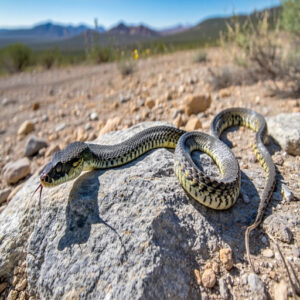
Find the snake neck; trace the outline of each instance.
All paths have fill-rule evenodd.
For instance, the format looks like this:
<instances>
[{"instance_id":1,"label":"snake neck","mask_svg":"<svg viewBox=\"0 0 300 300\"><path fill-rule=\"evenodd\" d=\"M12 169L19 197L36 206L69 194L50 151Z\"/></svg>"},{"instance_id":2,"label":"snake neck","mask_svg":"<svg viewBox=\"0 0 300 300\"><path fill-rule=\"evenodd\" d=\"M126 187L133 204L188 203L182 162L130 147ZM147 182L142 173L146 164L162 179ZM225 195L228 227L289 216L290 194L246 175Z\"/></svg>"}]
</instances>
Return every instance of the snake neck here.
<instances>
[{"instance_id":1,"label":"snake neck","mask_svg":"<svg viewBox=\"0 0 300 300\"><path fill-rule=\"evenodd\" d=\"M185 132L185 131L169 126L158 126L149 128L143 131L123 142L112 146L108 145L87 144L91 155L86 159L84 168L85 170L98 169L103 169L121 166L132 161L151 150L157 148L176 148L179 139Z\"/></svg>"}]
</instances>

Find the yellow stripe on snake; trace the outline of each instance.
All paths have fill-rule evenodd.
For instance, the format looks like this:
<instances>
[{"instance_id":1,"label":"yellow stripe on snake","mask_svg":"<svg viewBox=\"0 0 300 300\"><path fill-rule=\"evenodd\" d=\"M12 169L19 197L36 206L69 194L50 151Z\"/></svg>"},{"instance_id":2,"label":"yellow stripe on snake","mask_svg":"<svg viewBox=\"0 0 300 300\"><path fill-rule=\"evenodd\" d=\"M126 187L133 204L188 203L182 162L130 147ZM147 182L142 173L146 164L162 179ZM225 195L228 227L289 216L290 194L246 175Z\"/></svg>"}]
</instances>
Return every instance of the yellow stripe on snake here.
<instances>
[{"instance_id":1,"label":"yellow stripe on snake","mask_svg":"<svg viewBox=\"0 0 300 300\"><path fill-rule=\"evenodd\" d=\"M231 150L219 138L223 131L232 126L244 126L250 128L256 132L254 151L258 159L265 170L267 175L266 183L261 198L256 218L253 224L247 228L245 235L245 241L247 256L253 270L255 270L250 258L249 243L249 232L260 224L275 185L276 172L272 159L263 142L267 134L267 127L264 118L259 114L249 109L243 108L232 108L220 112L214 119L211 126L211 135L200 132L188 132L169 126L160 126L148 128L129 139L119 144L110 146L78 142L71 143L63 150L55 153L51 161L45 168L40 177L41 187L52 187L73 179L80 175L83 170L102 169L120 166L132 161L152 149L164 147L169 148L175 148L174 167L175 173L182 186L190 196L202 204L213 209L220 210L227 209L234 205L240 193L241 175L238 162ZM211 156L220 170L222 177L218 179L209 176L201 171L192 160L191 153L197 150L204 152Z\"/></svg>"}]
</instances>

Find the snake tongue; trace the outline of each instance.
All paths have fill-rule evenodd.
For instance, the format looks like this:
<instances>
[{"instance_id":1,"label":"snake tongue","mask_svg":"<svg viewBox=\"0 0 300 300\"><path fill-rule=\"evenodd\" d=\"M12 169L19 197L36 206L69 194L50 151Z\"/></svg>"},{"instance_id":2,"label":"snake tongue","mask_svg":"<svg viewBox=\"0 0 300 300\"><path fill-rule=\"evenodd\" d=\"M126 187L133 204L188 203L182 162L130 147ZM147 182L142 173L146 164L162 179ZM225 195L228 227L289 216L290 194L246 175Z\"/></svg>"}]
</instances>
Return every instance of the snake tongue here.
<instances>
[{"instance_id":1,"label":"snake tongue","mask_svg":"<svg viewBox=\"0 0 300 300\"><path fill-rule=\"evenodd\" d=\"M39 184L35 191L33 193L31 197L31 199L32 199L36 192L40 189L39 201L39 205L41 209L41 199L43 187L42 184Z\"/></svg>"}]
</instances>

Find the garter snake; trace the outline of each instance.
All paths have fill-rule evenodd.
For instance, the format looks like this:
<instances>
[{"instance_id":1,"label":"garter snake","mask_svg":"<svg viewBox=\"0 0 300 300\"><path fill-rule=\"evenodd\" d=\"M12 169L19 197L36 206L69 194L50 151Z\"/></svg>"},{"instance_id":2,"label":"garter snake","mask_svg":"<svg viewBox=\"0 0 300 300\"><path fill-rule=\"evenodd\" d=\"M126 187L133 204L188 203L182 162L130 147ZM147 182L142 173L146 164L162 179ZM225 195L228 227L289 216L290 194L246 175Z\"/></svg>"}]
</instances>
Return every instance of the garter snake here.
<instances>
[{"instance_id":1,"label":"garter snake","mask_svg":"<svg viewBox=\"0 0 300 300\"><path fill-rule=\"evenodd\" d=\"M249 232L260 224L275 185L275 169L272 159L263 142L267 135L267 128L265 120L261 115L249 109L243 108L232 108L220 112L214 119L211 125L211 135L200 132L188 132L169 126L157 126L146 129L123 142L115 145L99 145L90 143L76 142L69 144L64 150L56 152L41 174L40 179L41 183L39 187L52 187L73 179L80 175L83 170L104 169L120 166L134 160L150 150L163 147L170 148L175 148L174 165L174 171L182 186L187 192L191 196L202 204L213 209L222 210L230 208L236 201L240 192L241 174L238 162L231 150L219 138L223 131L232 126L246 126L256 132L254 147L254 151L259 161L267 173L267 178L254 223L246 229L245 238L245 243L247 255L252 268L255 270L250 258L249 245ZM219 168L222 177L219 179L213 178L204 173L196 166L191 157L191 153L197 150L204 152L211 156Z\"/></svg>"}]
</instances>

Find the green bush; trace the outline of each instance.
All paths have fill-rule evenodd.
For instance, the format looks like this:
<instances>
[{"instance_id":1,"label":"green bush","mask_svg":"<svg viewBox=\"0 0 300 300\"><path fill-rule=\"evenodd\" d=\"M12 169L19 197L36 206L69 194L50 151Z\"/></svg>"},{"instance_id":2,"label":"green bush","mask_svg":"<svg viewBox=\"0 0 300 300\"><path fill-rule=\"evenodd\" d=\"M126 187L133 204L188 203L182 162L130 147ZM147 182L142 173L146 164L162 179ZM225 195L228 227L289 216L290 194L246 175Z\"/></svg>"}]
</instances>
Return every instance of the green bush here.
<instances>
[{"instance_id":1,"label":"green bush","mask_svg":"<svg viewBox=\"0 0 300 300\"><path fill-rule=\"evenodd\" d=\"M208 61L207 60L207 55L205 51L204 50L200 50L199 53L198 51L194 58L194 62L196 63L200 63Z\"/></svg>"},{"instance_id":2,"label":"green bush","mask_svg":"<svg viewBox=\"0 0 300 300\"><path fill-rule=\"evenodd\" d=\"M2 50L1 57L0 59L2 67L7 71L11 73L24 71L23 70L30 65L32 58L32 52L29 47L19 43L17 43L8 46Z\"/></svg>"},{"instance_id":3,"label":"green bush","mask_svg":"<svg viewBox=\"0 0 300 300\"><path fill-rule=\"evenodd\" d=\"M46 68L46 69L50 69L61 60L61 55L58 49L52 49L47 51L46 51L41 54L40 59L40 64Z\"/></svg>"},{"instance_id":4,"label":"green bush","mask_svg":"<svg viewBox=\"0 0 300 300\"><path fill-rule=\"evenodd\" d=\"M284 29L293 33L300 36L300 0L283 0L282 5L282 19L281 17L282 26Z\"/></svg>"},{"instance_id":5,"label":"green bush","mask_svg":"<svg viewBox=\"0 0 300 300\"><path fill-rule=\"evenodd\" d=\"M114 52L112 48L108 47L103 47L93 46L87 53L87 59L93 62L94 63L99 64L111 61L113 61L115 58Z\"/></svg>"}]
</instances>

